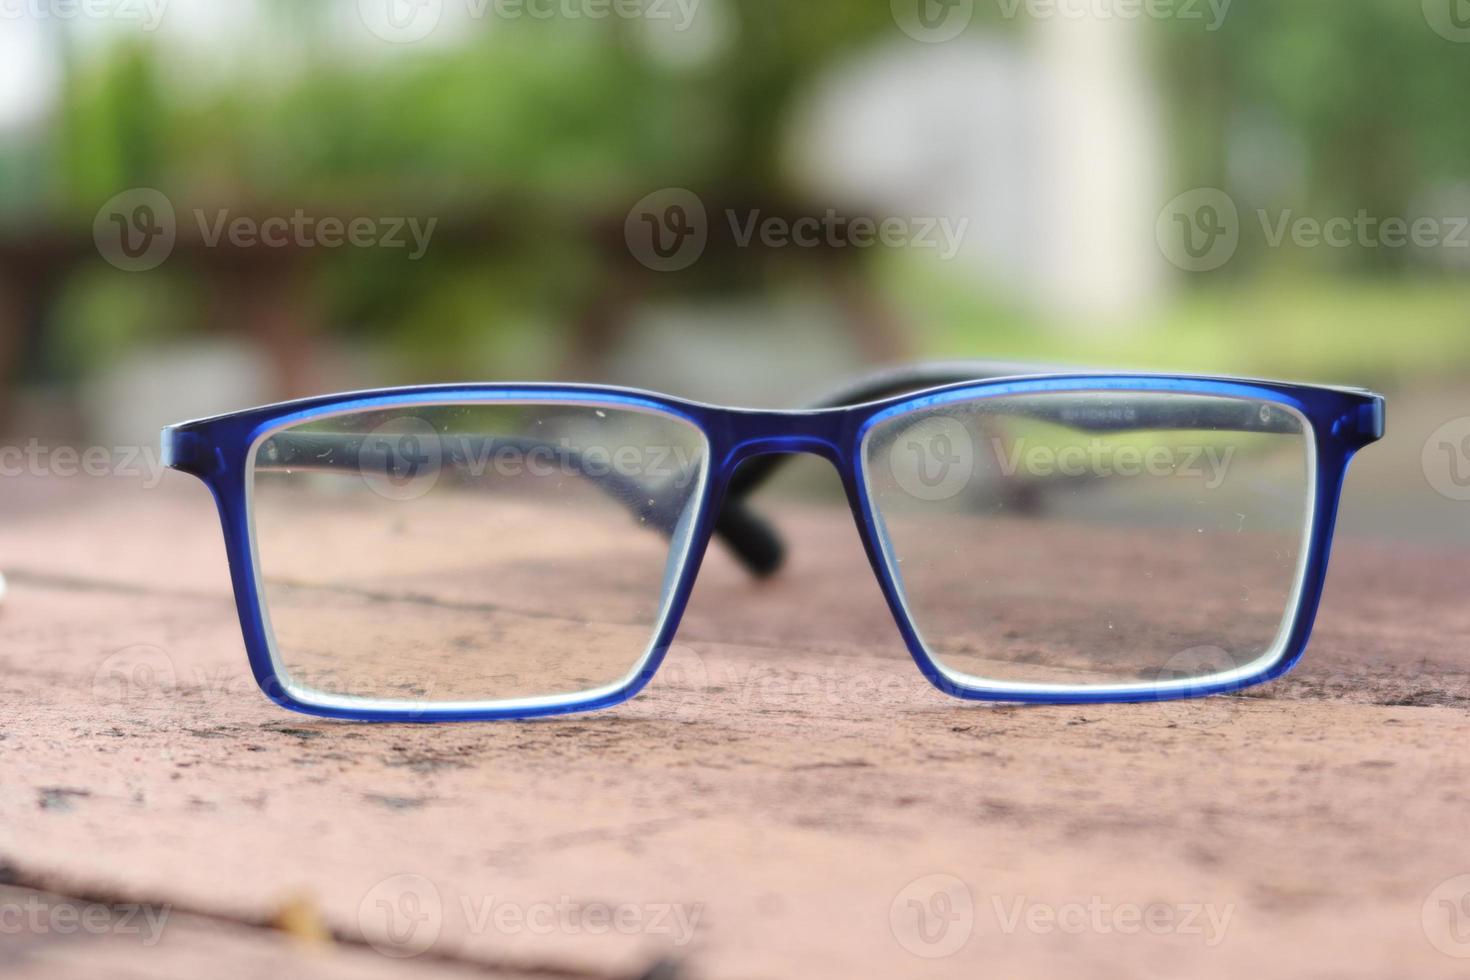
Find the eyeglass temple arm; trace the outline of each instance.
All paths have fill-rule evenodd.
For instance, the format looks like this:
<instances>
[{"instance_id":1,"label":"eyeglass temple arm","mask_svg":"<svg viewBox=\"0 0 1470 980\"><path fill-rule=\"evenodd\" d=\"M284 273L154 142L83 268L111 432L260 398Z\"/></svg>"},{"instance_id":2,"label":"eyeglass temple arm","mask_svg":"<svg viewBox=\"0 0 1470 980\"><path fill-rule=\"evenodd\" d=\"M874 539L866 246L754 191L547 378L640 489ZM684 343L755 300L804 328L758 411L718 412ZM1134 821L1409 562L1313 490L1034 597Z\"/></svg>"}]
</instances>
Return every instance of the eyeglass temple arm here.
<instances>
[{"instance_id":1,"label":"eyeglass temple arm","mask_svg":"<svg viewBox=\"0 0 1470 980\"><path fill-rule=\"evenodd\" d=\"M592 473L582 463L582 455L576 448L534 439L497 436L465 435L444 442L442 464L464 472L488 471L497 452L509 449L522 454L540 453L596 486L599 490L625 507L637 521L671 538L675 532L679 509L669 505L669 489L647 485L636 477L599 467ZM370 436L361 434L281 432L272 437L256 455L255 469L262 471L305 470L375 472L390 473L397 461L387 450L374 448L369 442ZM767 522L740 503L724 505L714 528L752 575L763 576L775 572L785 554L779 538Z\"/></svg>"},{"instance_id":2,"label":"eyeglass temple arm","mask_svg":"<svg viewBox=\"0 0 1470 980\"><path fill-rule=\"evenodd\" d=\"M815 409L847 407L928 389L969 382L1047 374L1079 374L1078 369L1013 362L986 361L924 362L884 370L861 377L833 390L807 407ZM1104 433L1182 428L1180 408L1189 404L1180 397L1163 404L1131 406L1126 415L1086 406L1033 403L1026 408L1029 416L1082 431ZM756 522L767 539L746 539L736 521L725 531L728 542L737 550L759 547L778 556L783 549L773 530L745 507L745 500L774 474L789 457L768 454L748 460L734 475L727 490L725 513L736 513ZM1284 412L1261 413L1256 403L1230 402L1214 398L1199 398L1186 416L1188 429L1293 433L1300 431L1296 420Z\"/></svg>"}]
</instances>

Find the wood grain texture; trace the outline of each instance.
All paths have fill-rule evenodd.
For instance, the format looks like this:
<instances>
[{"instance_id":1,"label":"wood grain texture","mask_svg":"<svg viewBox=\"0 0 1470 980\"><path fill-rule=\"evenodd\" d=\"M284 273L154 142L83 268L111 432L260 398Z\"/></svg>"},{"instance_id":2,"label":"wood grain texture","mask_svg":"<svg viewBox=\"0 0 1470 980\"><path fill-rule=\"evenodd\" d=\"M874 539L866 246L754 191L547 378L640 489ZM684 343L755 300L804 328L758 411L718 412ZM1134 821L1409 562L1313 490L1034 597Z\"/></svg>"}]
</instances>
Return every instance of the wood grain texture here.
<instances>
[{"instance_id":1,"label":"wood grain texture","mask_svg":"<svg viewBox=\"0 0 1470 980\"><path fill-rule=\"evenodd\" d=\"M460 726L368 726L317 721L278 710L254 690L239 637L213 505L202 488L174 475L150 492L104 481L13 481L0 546L12 591L0 616L0 884L0 910L73 903L170 909L160 941L0 925L0 970L22 979L83 976L507 976L634 977L676 966L688 977L1261 976L1459 976L1468 967L1433 944L1443 882L1470 873L1465 811L1470 791L1470 607L1462 599L1470 558L1348 539L1340 544L1315 642L1300 673L1254 695L1175 705L1027 709L960 704L930 689L903 650L847 520L791 513L792 563L776 582L751 583L721 554L712 552L674 655L649 693L614 711L542 722ZM927 910L929 933L965 940L947 957L910 930L911 899ZM948 905L934 893L960 884Z\"/></svg>"}]
</instances>

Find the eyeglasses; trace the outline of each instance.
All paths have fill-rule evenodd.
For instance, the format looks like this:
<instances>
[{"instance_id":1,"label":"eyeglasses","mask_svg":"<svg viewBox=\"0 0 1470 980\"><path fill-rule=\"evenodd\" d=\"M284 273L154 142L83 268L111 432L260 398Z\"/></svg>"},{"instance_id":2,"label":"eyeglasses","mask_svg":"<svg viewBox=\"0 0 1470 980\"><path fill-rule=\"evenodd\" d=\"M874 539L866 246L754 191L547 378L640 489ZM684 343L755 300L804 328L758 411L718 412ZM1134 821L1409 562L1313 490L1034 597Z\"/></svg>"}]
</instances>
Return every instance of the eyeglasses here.
<instances>
[{"instance_id":1,"label":"eyeglasses","mask_svg":"<svg viewBox=\"0 0 1470 980\"><path fill-rule=\"evenodd\" d=\"M791 454L816 454L835 465L871 565L916 665L940 690L963 699L1050 703L1152 701L1229 692L1282 676L1304 653L1322 591L1341 487L1351 456L1384 435L1384 399L1367 391L1224 378L1039 372L1014 365L923 365L864 379L802 412L713 407L650 393L592 385L494 384L412 388L322 397L181 424L162 433L166 464L206 481L217 499L252 672L267 695L284 707L337 719L434 721L521 718L611 707L640 692L666 657L710 539L718 535L755 576L776 572L784 546L747 499Z\"/></svg>"}]
</instances>

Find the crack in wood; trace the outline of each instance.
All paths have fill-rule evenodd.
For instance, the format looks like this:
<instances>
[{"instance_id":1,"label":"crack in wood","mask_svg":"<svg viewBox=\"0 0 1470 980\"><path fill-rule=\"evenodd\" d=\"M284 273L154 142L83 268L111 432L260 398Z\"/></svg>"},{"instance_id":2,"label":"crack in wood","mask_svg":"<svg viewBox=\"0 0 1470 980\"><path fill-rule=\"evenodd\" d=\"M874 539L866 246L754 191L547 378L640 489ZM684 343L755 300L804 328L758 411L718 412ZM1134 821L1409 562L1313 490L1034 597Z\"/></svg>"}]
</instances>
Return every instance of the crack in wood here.
<instances>
[{"instance_id":1,"label":"crack in wood","mask_svg":"<svg viewBox=\"0 0 1470 980\"><path fill-rule=\"evenodd\" d=\"M285 936L271 916L255 916L232 913L184 903L139 898L124 891L65 881L22 866L0 854L0 887L29 892L57 903L78 906L134 906L158 916L183 916L197 921ZM680 961L660 958L634 975L588 970L566 965L493 959L429 950L415 957L414 962L435 964L474 971L488 976L507 975L533 977L549 980L677 980L685 971ZM334 945L377 954L366 938L328 925L327 933ZM23 957L25 947L17 947Z\"/></svg>"}]
</instances>

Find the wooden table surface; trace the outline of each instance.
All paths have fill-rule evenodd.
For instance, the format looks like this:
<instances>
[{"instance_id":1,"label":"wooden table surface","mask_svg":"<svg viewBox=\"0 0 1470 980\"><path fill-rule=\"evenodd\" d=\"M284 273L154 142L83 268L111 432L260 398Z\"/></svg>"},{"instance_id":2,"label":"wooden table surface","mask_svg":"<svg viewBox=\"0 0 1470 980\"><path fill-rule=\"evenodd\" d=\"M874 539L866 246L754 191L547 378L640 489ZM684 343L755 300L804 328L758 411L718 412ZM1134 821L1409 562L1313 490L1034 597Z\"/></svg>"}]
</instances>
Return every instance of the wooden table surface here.
<instances>
[{"instance_id":1,"label":"wooden table surface","mask_svg":"<svg viewBox=\"0 0 1470 980\"><path fill-rule=\"evenodd\" d=\"M1462 597L1470 560L1450 551L1343 539L1313 648L1298 674L1254 695L1172 705L1029 709L960 704L930 688L903 649L848 523L792 520L793 561L777 582L753 584L713 553L666 671L643 697L613 711L539 722L444 726L363 726L294 716L266 702L247 673L213 505L201 486L173 473L152 491L113 480L9 481L11 511L0 522L0 556L12 585L0 617L0 969L6 977L630 977L1428 977L1465 975L1470 953L1470 606Z\"/></svg>"}]
</instances>

